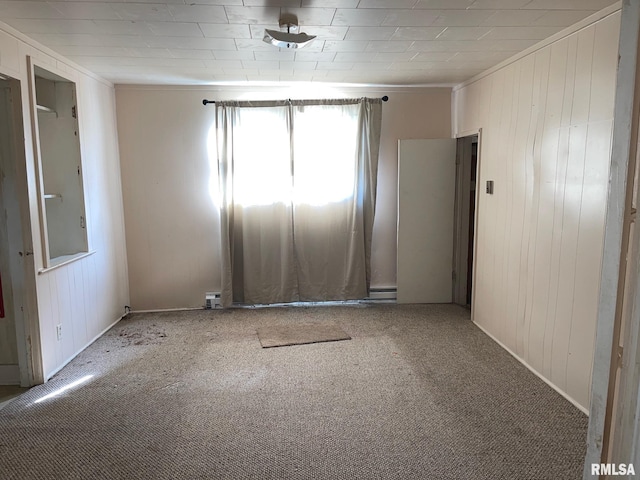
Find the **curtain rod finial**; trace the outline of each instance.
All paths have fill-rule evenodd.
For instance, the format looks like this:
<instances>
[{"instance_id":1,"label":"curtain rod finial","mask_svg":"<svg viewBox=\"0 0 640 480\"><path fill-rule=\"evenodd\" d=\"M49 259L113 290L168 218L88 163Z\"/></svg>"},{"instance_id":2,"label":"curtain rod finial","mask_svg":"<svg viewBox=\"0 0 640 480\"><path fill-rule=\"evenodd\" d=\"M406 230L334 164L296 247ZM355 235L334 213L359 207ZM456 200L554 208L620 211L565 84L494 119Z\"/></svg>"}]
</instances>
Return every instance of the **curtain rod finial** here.
<instances>
[{"instance_id":1,"label":"curtain rod finial","mask_svg":"<svg viewBox=\"0 0 640 480\"><path fill-rule=\"evenodd\" d=\"M386 96L382 96L381 99L382 101L387 102L389 98L389 97L385 95Z\"/></svg>"}]
</instances>

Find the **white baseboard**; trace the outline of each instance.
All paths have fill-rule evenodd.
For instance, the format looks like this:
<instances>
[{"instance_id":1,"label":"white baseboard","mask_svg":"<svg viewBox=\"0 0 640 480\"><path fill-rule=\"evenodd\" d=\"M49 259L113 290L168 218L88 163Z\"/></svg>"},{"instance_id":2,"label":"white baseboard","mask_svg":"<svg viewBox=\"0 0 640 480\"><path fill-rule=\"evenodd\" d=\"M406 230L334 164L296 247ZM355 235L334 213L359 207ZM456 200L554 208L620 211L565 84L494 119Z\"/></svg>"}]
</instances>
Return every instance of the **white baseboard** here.
<instances>
[{"instance_id":1,"label":"white baseboard","mask_svg":"<svg viewBox=\"0 0 640 480\"><path fill-rule=\"evenodd\" d=\"M557 386L534 369L523 359L517 355L509 348L484 328L474 321L473 323L482 331L504 349L529 370L542 380L587 416L589 416L589 410L584 407Z\"/></svg>"},{"instance_id":2,"label":"white baseboard","mask_svg":"<svg viewBox=\"0 0 640 480\"><path fill-rule=\"evenodd\" d=\"M20 370L18 365L0 365L0 385L20 385Z\"/></svg>"},{"instance_id":3,"label":"white baseboard","mask_svg":"<svg viewBox=\"0 0 640 480\"><path fill-rule=\"evenodd\" d=\"M174 312L186 311L199 310L205 310L204 305L199 307L182 307L162 309L156 309L134 310L130 310L130 313L151 313ZM216 310L216 308L213 308L209 310Z\"/></svg>"}]
</instances>

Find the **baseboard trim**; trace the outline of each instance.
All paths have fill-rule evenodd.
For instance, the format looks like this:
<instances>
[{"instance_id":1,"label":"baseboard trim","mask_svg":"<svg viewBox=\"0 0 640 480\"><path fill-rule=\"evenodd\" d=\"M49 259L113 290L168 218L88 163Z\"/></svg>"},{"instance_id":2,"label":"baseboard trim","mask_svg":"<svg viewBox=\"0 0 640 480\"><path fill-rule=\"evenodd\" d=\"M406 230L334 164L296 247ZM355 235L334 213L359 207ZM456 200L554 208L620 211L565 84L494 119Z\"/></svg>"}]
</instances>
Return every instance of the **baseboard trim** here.
<instances>
[{"instance_id":1,"label":"baseboard trim","mask_svg":"<svg viewBox=\"0 0 640 480\"><path fill-rule=\"evenodd\" d=\"M534 369L523 359L517 355L503 343L476 322L472 322L484 333L504 349L529 370L534 374L557 392L587 416L589 416L589 410L584 407L557 386Z\"/></svg>"},{"instance_id":2,"label":"baseboard trim","mask_svg":"<svg viewBox=\"0 0 640 480\"><path fill-rule=\"evenodd\" d=\"M130 313L151 313L174 312L185 311L202 310L206 310L203 305L199 307L185 307L179 308L157 309L133 310L130 311ZM215 310L220 308L212 308L211 310Z\"/></svg>"},{"instance_id":3,"label":"baseboard trim","mask_svg":"<svg viewBox=\"0 0 640 480\"><path fill-rule=\"evenodd\" d=\"M20 372L19 365L0 365L0 385L20 385Z\"/></svg>"},{"instance_id":4,"label":"baseboard trim","mask_svg":"<svg viewBox=\"0 0 640 480\"><path fill-rule=\"evenodd\" d=\"M81 353L103 335L111 328L115 325L125 317L128 315L126 313L118 318L89 341L87 344L74 354L63 362L62 364L50 372L45 375L44 380L46 382L59 372Z\"/></svg>"}]
</instances>

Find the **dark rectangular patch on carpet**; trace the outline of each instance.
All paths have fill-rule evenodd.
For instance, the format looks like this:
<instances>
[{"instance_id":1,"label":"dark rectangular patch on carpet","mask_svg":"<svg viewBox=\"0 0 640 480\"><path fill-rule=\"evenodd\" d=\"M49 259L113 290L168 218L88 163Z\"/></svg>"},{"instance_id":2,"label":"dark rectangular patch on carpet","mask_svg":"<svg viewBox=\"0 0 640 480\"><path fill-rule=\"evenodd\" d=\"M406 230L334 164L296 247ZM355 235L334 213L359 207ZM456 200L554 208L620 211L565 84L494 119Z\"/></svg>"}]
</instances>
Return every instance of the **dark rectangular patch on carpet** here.
<instances>
[{"instance_id":1,"label":"dark rectangular patch on carpet","mask_svg":"<svg viewBox=\"0 0 640 480\"><path fill-rule=\"evenodd\" d=\"M262 347L266 348L295 345L346 340L352 339L344 330L334 323L323 323L321 324L285 325L261 327L257 329L257 334Z\"/></svg>"}]
</instances>

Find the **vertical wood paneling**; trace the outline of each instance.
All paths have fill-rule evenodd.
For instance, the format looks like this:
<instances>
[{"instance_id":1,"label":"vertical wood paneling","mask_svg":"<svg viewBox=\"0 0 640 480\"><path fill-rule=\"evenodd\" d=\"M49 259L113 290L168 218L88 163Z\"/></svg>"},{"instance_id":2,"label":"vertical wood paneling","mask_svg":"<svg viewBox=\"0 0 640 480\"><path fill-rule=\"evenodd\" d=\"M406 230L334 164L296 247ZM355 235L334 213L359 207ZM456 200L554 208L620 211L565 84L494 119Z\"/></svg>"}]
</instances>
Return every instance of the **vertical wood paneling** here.
<instances>
[{"instance_id":1,"label":"vertical wood paneling","mask_svg":"<svg viewBox=\"0 0 640 480\"><path fill-rule=\"evenodd\" d=\"M50 376L86 346L94 338L122 315L124 305L128 304L128 284L117 135L115 127L115 94L113 86L98 80L65 60L49 56L26 39L16 38L8 32L0 30L0 69L21 81L24 121L27 177L35 259L37 268L42 268L42 258L33 155L26 55L37 58L39 62L72 74L77 80L79 118L81 137L90 247L94 254L73 263L39 274L35 272L43 367L45 379ZM56 328L58 324L62 324L62 339L57 341Z\"/></svg>"},{"instance_id":2,"label":"vertical wood paneling","mask_svg":"<svg viewBox=\"0 0 640 480\"><path fill-rule=\"evenodd\" d=\"M454 92L456 132L467 132L482 128L481 143L474 310L474 320L532 368L583 408L588 408L606 198L610 157L618 31L620 18L617 12L474 82ZM484 181L496 180L494 195L484 195Z\"/></svg>"}]
</instances>

